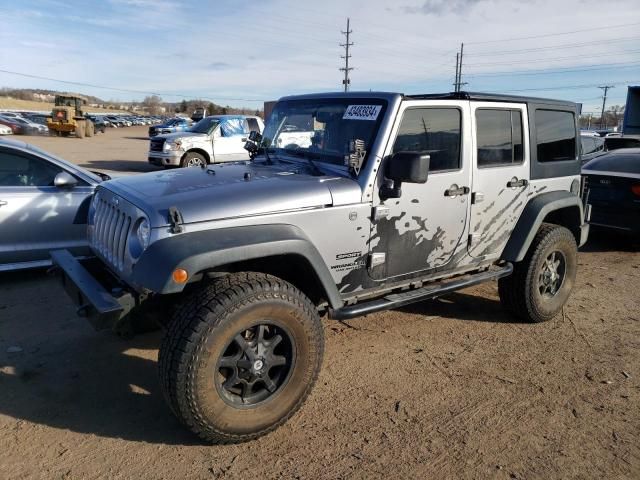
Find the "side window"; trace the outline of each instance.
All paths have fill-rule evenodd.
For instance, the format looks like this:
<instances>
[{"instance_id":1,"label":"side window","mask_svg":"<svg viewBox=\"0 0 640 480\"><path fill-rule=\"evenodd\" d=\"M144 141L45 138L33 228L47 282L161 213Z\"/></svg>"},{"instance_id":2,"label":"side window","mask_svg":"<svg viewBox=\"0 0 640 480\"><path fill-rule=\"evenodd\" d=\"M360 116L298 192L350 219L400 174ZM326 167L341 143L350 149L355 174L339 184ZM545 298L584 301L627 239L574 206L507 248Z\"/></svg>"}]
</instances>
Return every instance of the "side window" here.
<instances>
[{"instance_id":1,"label":"side window","mask_svg":"<svg viewBox=\"0 0 640 480\"><path fill-rule=\"evenodd\" d=\"M581 137L581 144L582 154L588 154L593 153L597 151L597 147L595 143L595 139L590 137L583 137L585 136Z\"/></svg>"},{"instance_id":2,"label":"side window","mask_svg":"<svg viewBox=\"0 0 640 480\"><path fill-rule=\"evenodd\" d=\"M456 108L413 108L405 111L393 148L393 153L404 151L413 151L425 153L430 155L430 172L453 170L459 169L461 165L461 111Z\"/></svg>"},{"instance_id":3,"label":"side window","mask_svg":"<svg viewBox=\"0 0 640 480\"><path fill-rule=\"evenodd\" d=\"M0 187L29 187L38 187L53 186L55 177L62 169L44 160L36 158L31 156L18 154L5 150L0 150Z\"/></svg>"},{"instance_id":4,"label":"side window","mask_svg":"<svg viewBox=\"0 0 640 480\"><path fill-rule=\"evenodd\" d=\"M547 110L538 109L535 113L536 143L537 145L537 162L565 161L576 159L576 134L574 113L565 111Z\"/></svg>"},{"instance_id":5,"label":"side window","mask_svg":"<svg viewBox=\"0 0 640 480\"><path fill-rule=\"evenodd\" d=\"M523 162L522 116L520 110L478 109L476 113L477 148L477 163L479 168L491 166L507 165Z\"/></svg>"},{"instance_id":6,"label":"side window","mask_svg":"<svg viewBox=\"0 0 640 480\"><path fill-rule=\"evenodd\" d=\"M260 131L258 121L254 118L247 118L248 128L250 132L256 131L254 132L258 132Z\"/></svg>"}]
</instances>

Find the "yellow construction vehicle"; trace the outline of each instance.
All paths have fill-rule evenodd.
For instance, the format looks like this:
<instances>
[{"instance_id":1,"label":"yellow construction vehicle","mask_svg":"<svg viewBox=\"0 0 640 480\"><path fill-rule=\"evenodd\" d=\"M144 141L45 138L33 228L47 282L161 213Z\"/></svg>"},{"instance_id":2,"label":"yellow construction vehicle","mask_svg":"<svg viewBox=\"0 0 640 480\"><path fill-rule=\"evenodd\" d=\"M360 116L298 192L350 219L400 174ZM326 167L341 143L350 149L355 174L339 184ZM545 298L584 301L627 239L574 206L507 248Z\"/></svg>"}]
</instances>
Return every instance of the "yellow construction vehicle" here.
<instances>
[{"instance_id":1,"label":"yellow construction vehicle","mask_svg":"<svg viewBox=\"0 0 640 480\"><path fill-rule=\"evenodd\" d=\"M47 125L49 129L50 135L61 136L67 136L72 133L75 133L76 138L81 138L93 136L94 132L94 126L92 122L86 118L83 106L87 104L87 99L82 96L74 94L59 94L55 96L54 107L52 111L51 117L47 118Z\"/></svg>"}]
</instances>

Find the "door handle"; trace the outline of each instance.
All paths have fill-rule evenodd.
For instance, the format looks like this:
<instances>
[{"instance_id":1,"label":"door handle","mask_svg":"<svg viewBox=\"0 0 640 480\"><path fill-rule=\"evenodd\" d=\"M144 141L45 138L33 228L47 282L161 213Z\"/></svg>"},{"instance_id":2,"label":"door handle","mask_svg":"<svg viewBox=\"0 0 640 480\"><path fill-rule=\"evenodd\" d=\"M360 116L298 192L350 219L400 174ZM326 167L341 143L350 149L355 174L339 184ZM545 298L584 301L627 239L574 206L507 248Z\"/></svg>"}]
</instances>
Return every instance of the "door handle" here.
<instances>
[{"instance_id":1,"label":"door handle","mask_svg":"<svg viewBox=\"0 0 640 480\"><path fill-rule=\"evenodd\" d=\"M9 204L7 203L9 202L5 201L0 200L0 206L3 206Z\"/></svg>"},{"instance_id":2,"label":"door handle","mask_svg":"<svg viewBox=\"0 0 640 480\"><path fill-rule=\"evenodd\" d=\"M470 188L465 186L461 187L458 187L458 186L454 184L449 189L445 190L444 195L445 196L449 197L453 197L461 195L465 195L469 194L470 190Z\"/></svg>"},{"instance_id":3,"label":"door handle","mask_svg":"<svg viewBox=\"0 0 640 480\"><path fill-rule=\"evenodd\" d=\"M528 185L528 180L524 179L522 179L518 180L517 177L513 177L507 184L508 189L509 188L520 187L524 187Z\"/></svg>"}]
</instances>

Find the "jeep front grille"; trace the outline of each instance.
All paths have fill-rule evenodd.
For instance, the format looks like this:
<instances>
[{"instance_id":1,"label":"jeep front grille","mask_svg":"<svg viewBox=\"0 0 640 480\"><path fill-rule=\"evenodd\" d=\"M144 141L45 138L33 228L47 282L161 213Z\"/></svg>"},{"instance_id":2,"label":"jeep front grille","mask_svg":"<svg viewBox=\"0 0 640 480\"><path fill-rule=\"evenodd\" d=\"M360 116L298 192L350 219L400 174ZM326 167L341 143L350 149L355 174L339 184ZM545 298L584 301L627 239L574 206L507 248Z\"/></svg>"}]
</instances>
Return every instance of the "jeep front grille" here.
<instances>
[{"instance_id":1,"label":"jeep front grille","mask_svg":"<svg viewBox=\"0 0 640 480\"><path fill-rule=\"evenodd\" d=\"M124 267L126 249L129 236L132 226L132 218L119 208L118 204L112 200L106 200L99 197L95 212L93 234L91 240L92 247L109 263L117 269L122 271Z\"/></svg>"}]
</instances>

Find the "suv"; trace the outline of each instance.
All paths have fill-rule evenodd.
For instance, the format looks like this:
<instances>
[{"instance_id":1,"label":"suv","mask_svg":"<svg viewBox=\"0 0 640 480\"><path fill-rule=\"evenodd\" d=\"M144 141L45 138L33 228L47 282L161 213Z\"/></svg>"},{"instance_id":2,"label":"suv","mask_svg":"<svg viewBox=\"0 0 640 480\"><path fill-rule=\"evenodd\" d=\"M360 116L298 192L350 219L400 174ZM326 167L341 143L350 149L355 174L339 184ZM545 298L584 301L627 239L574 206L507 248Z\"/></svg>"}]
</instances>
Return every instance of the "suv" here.
<instances>
[{"instance_id":1,"label":"suv","mask_svg":"<svg viewBox=\"0 0 640 480\"><path fill-rule=\"evenodd\" d=\"M283 97L274 108L263 135L251 134L252 161L123 177L100 184L89 209L88 237L96 258L81 262L62 249L51 253L79 313L88 317L97 328L120 325L136 312L155 313L167 328L158 354L161 385L173 412L194 432L207 441L227 443L253 439L282 425L301 406L316 380L323 358L323 331L320 314L342 320L429 299L485 281L497 280L501 301L507 310L524 321L541 322L553 318L568 300L577 272L577 247L586 241L588 230L580 194L579 137L574 103L532 98L464 93L407 96L395 93L352 92Z\"/></svg>"},{"instance_id":2,"label":"suv","mask_svg":"<svg viewBox=\"0 0 640 480\"><path fill-rule=\"evenodd\" d=\"M189 129L192 123L190 119L179 117L176 117L169 119L162 124L149 127L148 131L149 137L153 137L157 135L176 132L180 132L185 131Z\"/></svg>"},{"instance_id":3,"label":"suv","mask_svg":"<svg viewBox=\"0 0 640 480\"><path fill-rule=\"evenodd\" d=\"M238 115L217 115L204 118L190 128L186 132L158 135L150 139L150 146L148 154L148 161L155 165L167 167L172 166L190 167L230 161L249 160L249 154L244 147L251 132L261 133L264 129L263 120L257 117Z\"/></svg>"}]
</instances>

